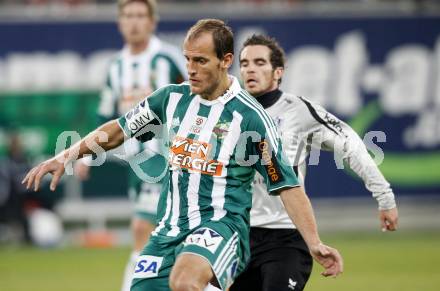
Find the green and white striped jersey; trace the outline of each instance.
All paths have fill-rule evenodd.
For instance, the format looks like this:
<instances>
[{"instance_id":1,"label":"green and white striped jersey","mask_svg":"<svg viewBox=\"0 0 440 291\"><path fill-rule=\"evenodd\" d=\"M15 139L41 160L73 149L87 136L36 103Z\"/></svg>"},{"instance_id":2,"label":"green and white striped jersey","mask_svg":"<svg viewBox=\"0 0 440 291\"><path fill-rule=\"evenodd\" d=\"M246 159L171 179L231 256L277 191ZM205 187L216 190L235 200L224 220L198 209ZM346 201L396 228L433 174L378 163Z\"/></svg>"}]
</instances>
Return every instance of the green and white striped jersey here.
<instances>
[{"instance_id":1,"label":"green and white striped jersey","mask_svg":"<svg viewBox=\"0 0 440 291\"><path fill-rule=\"evenodd\" d=\"M169 150L169 170L163 187L158 209L158 226L153 235L175 237L208 221L222 221L246 238L249 226L249 212L252 201L251 186L256 170L264 177L269 194L277 194L280 189L298 186L298 181L292 169L284 159L281 143L273 122L271 118L257 101L241 88L237 78L230 76L233 84L223 95L212 101L206 100L191 92L188 84L166 86L159 89L118 120L121 127L126 135L143 141L155 137L162 138Z\"/></svg>"}]
</instances>

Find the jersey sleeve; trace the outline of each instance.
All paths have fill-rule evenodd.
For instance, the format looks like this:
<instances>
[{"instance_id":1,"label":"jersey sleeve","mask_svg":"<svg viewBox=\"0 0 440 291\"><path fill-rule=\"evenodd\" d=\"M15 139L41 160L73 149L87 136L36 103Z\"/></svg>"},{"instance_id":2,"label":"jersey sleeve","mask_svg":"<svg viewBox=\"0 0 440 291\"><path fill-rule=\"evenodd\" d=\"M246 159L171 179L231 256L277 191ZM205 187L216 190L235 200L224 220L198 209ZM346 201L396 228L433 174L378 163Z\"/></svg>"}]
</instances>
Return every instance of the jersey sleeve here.
<instances>
[{"instance_id":1,"label":"jersey sleeve","mask_svg":"<svg viewBox=\"0 0 440 291\"><path fill-rule=\"evenodd\" d=\"M283 151L282 144L274 123L270 116L266 112L262 110L260 114L249 120L249 127L254 136L254 138L247 145L249 154L258 157L257 161L252 166L261 174L264 179L268 193L272 195L278 195L282 189L300 186L297 177L289 163L289 162Z\"/></svg>"},{"instance_id":2,"label":"jersey sleeve","mask_svg":"<svg viewBox=\"0 0 440 291\"><path fill-rule=\"evenodd\" d=\"M162 127L166 122L166 107L169 97L169 91L167 87L162 87L154 92L139 103L127 113L119 118L118 122L124 133L127 137L131 138L133 137L143 142L150 140L155 137L159 137L162 132Z\"/></svg>"},{"instance_id":3,"label":"jersey sleeve","mask_svg":"<svg viewBox=\"0 0 440 291\"><path fill-rule=\"evenodd\" d=\"M313 146L321 148L324 150L335 152L335 157L340 157L351 170L362 179L367 189L371 192L373 197L378 201L379 209L384 210L394 208L396 205L394 195L390 185L382 174L372 158L368 152L366 147L359 135L347 124L332 114L328 112L322 107L313 103L306 99L301 97L302 100L310 114L309 116L304 118L304 128L311 134L313 134Z\"/></svg>"}]
</instances>

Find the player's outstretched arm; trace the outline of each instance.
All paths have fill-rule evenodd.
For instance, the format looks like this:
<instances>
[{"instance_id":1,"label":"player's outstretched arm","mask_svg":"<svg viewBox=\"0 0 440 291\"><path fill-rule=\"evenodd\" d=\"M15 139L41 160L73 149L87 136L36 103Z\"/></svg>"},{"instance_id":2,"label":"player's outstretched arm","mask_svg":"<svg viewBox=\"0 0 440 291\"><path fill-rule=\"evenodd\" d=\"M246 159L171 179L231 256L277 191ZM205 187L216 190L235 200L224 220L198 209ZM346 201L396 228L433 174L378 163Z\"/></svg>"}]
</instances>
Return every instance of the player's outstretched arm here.
<instances>
[{"instance_id":1,"label":"player's outstretched arm","mask_svg":"<svg viewBox=\"0 0 440 291\"><path fill-rule=\"evenodd\" d=\"M328 140L324 143L327 145L331 144L337 156L343 157L345 164L363 180L367 189L372 193L372 196L378 201L379 218L382 231L393 231L397 230L398 222L398 212L393 191L371 156L368 152L366 146L358 135L351 127L341 121L340 126L344 133L339 135L333 135L334 140Z\"/></svg>"},{"instance_id":2,"label":"player's outstretched arm","mask_svg":"<svg viewBox=\"0 0 440 291\"><path fill-rule=\"evenodd\" d=\"M393 191L385 178L368 152L364 143L357 133L347 124L335 116L328 112L322 107L302 98L306 108L313 114L308 115L304 118L305 128L312 130L314 134L324 138L323 143L318 145L322 149L335 152L335 157L342 158L346 165L364 181L366 187L372 194L372 196L378 201L379 217L382 231L392 231L397 230L398 222L398 212Z\"/></svg>"},{"instance_id":3,"label":"player's outstretched arm","mask_svg":"<svg viewBox=\"0 0 440 291\"><path fill-rule=\"evenodd\" d=\"M330 276L335 277L343 272L343 259L337 250L331 247L324 245L320 240L315 219L310 201L304 191L302 187L296 187L281 191L280 196L289 216L297 227L308 246L311 254L318 263L322 265L325 269L321 274L324 276Z\"/></svg>"},{"instance_id":4,"label":"player's outstretched arm","mask_svg":"<svg viewBox=\"0 0 440 291\"><path fill-rule=\"evenodd\" d=\"M367 189L371 192L373 197L378 201L379 218L382 231L393 231L397 230L398 222L398 212L393 191L383 175L380 171L373 159L368 152L363 142L354 130L345 123L341 123L341 128L345 129L345 137L338 136L337 138L343 139L339 143L345 146L338 146L334 148L338 155L343 156L344 160L351 170L357 174L364 182Z\"/></svg>"},{"instance_id":5,"label":"player's outstretched arm","mask_svg":"<svg viewBox=\"0 0 440 291\"><path fill-rule=\"evenodd\" d=\"M49 188L54 191L60 179L64 173L66 165L82 157L87 154L97 153L102 150L107 151L116 147L123 143L124 139L124 133L115 119L106 123L90 133L84 138L69 148L63 151L54 157L41 163L29 171L21 183L26 184L27 190L33 186L35 191L39 189L42 178L48 173L52 174L52 180Z\"/></svg>"}]
</instances>

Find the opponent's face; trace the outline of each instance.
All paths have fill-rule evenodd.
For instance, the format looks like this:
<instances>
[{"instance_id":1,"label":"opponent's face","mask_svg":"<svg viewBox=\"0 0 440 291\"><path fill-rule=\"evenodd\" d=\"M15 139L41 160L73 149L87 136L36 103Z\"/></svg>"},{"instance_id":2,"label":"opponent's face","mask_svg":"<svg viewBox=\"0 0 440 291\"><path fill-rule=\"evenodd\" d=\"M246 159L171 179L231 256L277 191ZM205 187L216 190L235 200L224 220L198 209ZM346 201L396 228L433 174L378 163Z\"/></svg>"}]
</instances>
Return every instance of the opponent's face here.
<instances>
[{"instance_id":1,"label":"opponent's face","mask_svg":"<svg viewBox=\"0 0 440 291\"><path fill-rule=\"evenodd\" d=\"M149 12L148 6L146 4L139 2L132 2L125 5L122 9L120 13L118 21L119 25L119 29L126 43L130 45L134 45L139 44L145 42L149 39L155 28L155 21L150 17Z\"/></svg>"},{"instance_id":2,"label":"opponent's face","mask_svg":"<svg viewBox=\"0 0 440 291\"><path fill-rule=\"evenodd\" d=\"M188 77L192 93L201 95L203 97L210 96L218 87L222 78L231 64L233 58L232 54L226 54L224 58L221 60L217 57L214 46L213 38L211 33L205 32L207 33L202 33L196 37L189 40L186 39L183 46L183 53L187 61L187 65Z\"/></svg>"},{"instance_id":3,"label":"opponent's face","mask_svg":"<svg viewBox=\"0 0 440 291\"><path fill-rule=\"evenodd\" d=\"M240 74L246 90L254 96L258 96L278 88L278 81L281 77L283 72L283 68L273 68L270 59L270 50L267 46L261 45L251 45L245 47L242 51L240 57Z\"/></svg>"}]
</instances>

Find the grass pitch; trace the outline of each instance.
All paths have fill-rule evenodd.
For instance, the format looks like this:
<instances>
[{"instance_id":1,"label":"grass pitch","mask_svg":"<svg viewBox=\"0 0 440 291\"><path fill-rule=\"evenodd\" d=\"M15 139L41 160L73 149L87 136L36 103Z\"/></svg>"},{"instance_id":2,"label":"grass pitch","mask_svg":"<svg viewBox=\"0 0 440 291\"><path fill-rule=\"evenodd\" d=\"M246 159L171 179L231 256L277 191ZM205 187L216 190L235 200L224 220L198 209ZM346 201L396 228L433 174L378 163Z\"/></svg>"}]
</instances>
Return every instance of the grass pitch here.
<instances>
[{"instance_id":1,"label":"grass pitch","mask_svg":"<svg viewBox=\"0 0 440 291\"><path fill-rule=\"evenodd\" d=\"M325 242L339 248L344 258L344 273L336 279L320 277L321 268L315 264L313 273L306 290L329 291L372 291L412 291L416 290L431 291L440 290L440 275L438 277L440 256L440 233L397 233L353 234L347 234L339 236L323 236Z\"/></svg>"},{"instance_id":2,"label":"grass pitch","mask_svg":"<svg viewBox=\"0 0 440 291\"><path fill-rule=\"evenodd\" d=\"M398 232L394 233L355 234L351 233L326 235L321 235L324 241L340 250L345 260L345 272L337 279L320 277L321 267L315 264L314 270L306 290L313 291L411 291L409 290L438 291L440 284L439 268L440 254L440 233L413 233ZM7 247L0 247L0 291L25 291L29 290L38 291L92 291L96 290L119 291L123 269L130 250L126 248L104 249L100 250L92 249L69 248L49 250L42 250L31 248Z\"/></svg>"}]
</instances>

